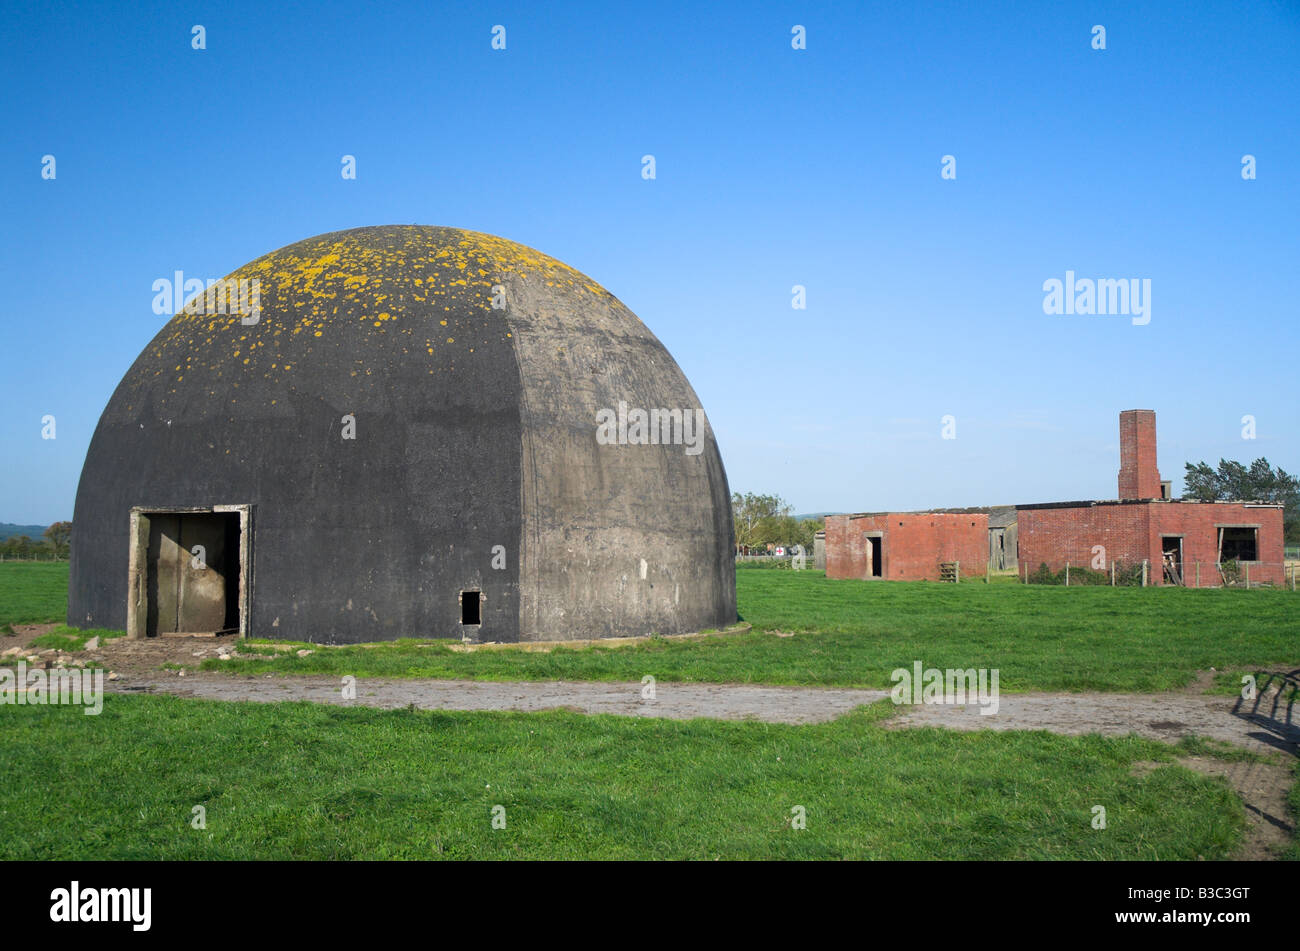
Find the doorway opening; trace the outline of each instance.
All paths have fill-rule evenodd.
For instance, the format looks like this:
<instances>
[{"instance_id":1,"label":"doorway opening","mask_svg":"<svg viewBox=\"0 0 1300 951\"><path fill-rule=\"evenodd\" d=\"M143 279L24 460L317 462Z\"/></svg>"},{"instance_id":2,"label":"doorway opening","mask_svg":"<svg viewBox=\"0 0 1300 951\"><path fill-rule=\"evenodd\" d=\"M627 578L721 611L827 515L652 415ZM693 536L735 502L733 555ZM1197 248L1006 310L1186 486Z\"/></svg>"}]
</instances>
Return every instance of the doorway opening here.
<instances>
[{"instance_id":1,"label":"doorway opening","mask_svg":"<svg viewBox=\"0 0 1300 951\"><path fill-rule=\"evenodd\" d=\"M1161 536L1163 575L1165 583L1177 585L1183 585L1183 536Z\"/></svg>"},{"instance_id":2,"label":"doorway opening","mask_svg":"<svg viewBox=\"0 0 1300 951\"><path fill-rule=\"evenodd\" d=\"M878 536L870 536L867 540L869 545L870 565L870 577L882 577L883 573L883 539Z\"/></svg>"},{"instance_id":3,"label":"doorway opening","mask_svg":"<svg viewBox=\"0 0 1300 951\"><path fill-rule=\"evenodd\" d=\"M127 633L134 638L175 634L247 633L249 597L249 506L215 506L209 509L153 510L133 509L131 513L131 541Z\"/></svg>"}]
</instances>

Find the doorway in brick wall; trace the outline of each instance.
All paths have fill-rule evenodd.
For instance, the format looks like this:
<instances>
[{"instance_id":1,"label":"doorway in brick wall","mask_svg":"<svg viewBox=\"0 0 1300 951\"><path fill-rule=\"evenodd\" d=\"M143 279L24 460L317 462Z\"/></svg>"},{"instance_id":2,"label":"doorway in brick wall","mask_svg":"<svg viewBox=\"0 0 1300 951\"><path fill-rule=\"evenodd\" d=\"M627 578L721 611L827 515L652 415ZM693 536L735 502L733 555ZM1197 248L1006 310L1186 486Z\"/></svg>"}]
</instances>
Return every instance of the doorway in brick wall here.
<instances>
[{"instance_id":1,"label":"doorway in brick wall","mask_svg":"<svg viewBox=\"0 0 1300 951\"><path fill-rule=\"evenodd\" d=\"M867 537L869 558L869 577L883 577L883 538L877 535Z\"/></svg>"},{"instance_id":2,"label":"doorway in brick wall","mask_svg":"<svg viewBox=\"0 0 1300 951\"><path fill-rule=\"evenodd\" d=\"M1163 580L1165 584L1183 585L1183 535L1161 535L1163 574Z\"/></svg>"}]
</instances>

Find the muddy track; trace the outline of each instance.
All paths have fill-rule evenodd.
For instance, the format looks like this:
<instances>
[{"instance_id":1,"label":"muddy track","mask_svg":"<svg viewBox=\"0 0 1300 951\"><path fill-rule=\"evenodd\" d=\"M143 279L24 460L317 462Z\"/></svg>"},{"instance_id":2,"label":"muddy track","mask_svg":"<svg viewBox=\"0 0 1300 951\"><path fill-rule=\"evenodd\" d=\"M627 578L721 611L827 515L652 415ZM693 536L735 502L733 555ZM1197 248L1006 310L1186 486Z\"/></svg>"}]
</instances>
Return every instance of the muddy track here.
<instances>
[{"instance_id":1,"label":"muddy track","mask_svg":"<svg viewBox=\"0 0 1300 951\"><path fill-rule=\"evenodd\" d=\"M777 723L802 724L828 721L888 695L886 691L749 685L657 683L653 697L644 696L641 682L521 682L356 678L356 699L344 699L342 678L323 676L236 676L207 672L179 674L154 672L148 675L125 675L105 686L112 692L168 693L191 698L269 702L300 700L340 705L391 709L412 707L425 710L506 711L536 712L557 709L583 713L678 719L751 719Z\"/></svg>"}]
</instances>

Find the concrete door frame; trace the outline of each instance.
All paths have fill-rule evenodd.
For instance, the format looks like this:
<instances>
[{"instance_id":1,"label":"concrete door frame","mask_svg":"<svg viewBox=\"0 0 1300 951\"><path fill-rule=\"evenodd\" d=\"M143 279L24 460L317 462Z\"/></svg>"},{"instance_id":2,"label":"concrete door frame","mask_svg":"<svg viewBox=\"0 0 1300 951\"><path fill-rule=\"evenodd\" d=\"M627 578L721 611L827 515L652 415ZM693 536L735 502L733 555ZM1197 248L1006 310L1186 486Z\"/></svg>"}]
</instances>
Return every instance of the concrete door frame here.
<instances>
[{"instance_id":1,"label":"concrete door frame","mask_svg":"<svg viewBox=\"0 0 1300 951\"><path fill-rule=\"evenodd\" d=\"M252 504L227 504L203 507L187 506L134 506L130 511L126 634L131 639L143 639L147 637L148 610L148 551L151 515L172 515L238 513L240 526L238 589L239 637L248 637L251 596L251 536Z\"/></svg>"},{"instance_id":2,"label":"concrete door frame","mask_svg":"<svg viewBox=\"0 0 1300 951\"><path fill-rule=\"evenodd\" d=\"M863 580L885 579L884 566L885 556L884 539L885 533L880 530L871 530L862 532L863 537L867 539L879 539L880 558L879 575L874 572L875 563L873 546L868 543L869 560L868 571Z\"/></svg>"}]
</instances>

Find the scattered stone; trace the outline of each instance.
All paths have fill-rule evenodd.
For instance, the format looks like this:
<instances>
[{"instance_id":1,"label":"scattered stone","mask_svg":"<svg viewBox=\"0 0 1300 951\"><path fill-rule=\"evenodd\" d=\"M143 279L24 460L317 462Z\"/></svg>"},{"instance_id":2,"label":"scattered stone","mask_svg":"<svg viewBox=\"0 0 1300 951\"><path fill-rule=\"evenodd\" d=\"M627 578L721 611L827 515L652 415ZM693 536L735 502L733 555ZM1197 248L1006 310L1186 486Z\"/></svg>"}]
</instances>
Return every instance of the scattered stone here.
<instances>
[{"instance_id":1,"label":"scattered stone","mask_svg":"<svg viewBox=\"0 0 1300 951\"><path fill-rule=\"evenodd\" d=\"M24 648L20 647L13 647L0 652L0 656L6 657L17 656L23 653Z\"/></svg>"},{"instance_id":2,"label":"scattered stone","mask_svg":"<svg viewBox=\"0 0 1300 951\"><path fill-rule=\"evenodd\" d=\"M228 661L232 659L232 655L228 653L223 653L219 655L219 659L223 661Z\"/></svg>"},{"instance_id":3,"label":"scattered stone","mask_svg":"<svg viewBox=\"0 0 1300 951\"><path fill-rule=\"evenodd\" d=\"M182 677L186 676L186 671L184 670L179 670L178 672L178 676Z\"/></svg>"},{"instance_id":4,"label":"scattered stone","mask_svg":"<svg viewBox=\"0 0 1300 951\"><path fill-rule=\"evenodd\" d=\"M119 675L115 672L109 672L107 675L107 679L110 681L114 681L119 679Z\"/></svg>"},{"instance_id":5,"label":"scattered stone","mask_svg":"<svg viewBox=\"0 0 1300 951\"><path fill-rule=\"evenodd\" d=\"M86 650L95 650L99 648L100 644L100 636L95 636L86 641L84 648Z\"/></svg>"},{"instance_id":6,"label":"scattered stone","mask_svg":"<svg viewBox=\"0 0 1300 951\"><path fill-rule=\"evenodd\" d=\"M296 652L297 657L305 657L314 653L314 650L306 649L301 649Z\"/></svg>"}]
</instances>

